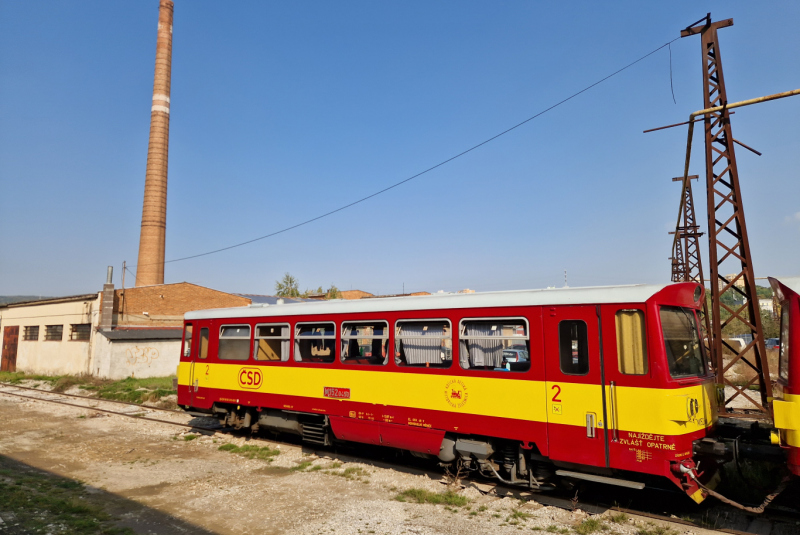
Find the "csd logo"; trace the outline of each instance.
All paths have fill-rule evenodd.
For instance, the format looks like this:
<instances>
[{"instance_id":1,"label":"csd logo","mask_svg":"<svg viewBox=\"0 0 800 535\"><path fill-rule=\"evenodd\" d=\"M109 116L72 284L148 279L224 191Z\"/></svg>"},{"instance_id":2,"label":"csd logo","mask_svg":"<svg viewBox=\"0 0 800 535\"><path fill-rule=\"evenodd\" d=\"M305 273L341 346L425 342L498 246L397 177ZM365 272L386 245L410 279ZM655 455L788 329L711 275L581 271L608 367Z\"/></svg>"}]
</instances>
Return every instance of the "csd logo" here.
<instances>
[{"instance_id":1,"label":"csd logo","mask_svg":"<svg viewBox=\"0 0 800 535\"><path fill-rule=\"evenodd\" d=\"M261 370L257 368L242 368L239 373L238 378L239 385L243 388L248 389L259 389L263 379Z\"/></svg>"}]
</instances>

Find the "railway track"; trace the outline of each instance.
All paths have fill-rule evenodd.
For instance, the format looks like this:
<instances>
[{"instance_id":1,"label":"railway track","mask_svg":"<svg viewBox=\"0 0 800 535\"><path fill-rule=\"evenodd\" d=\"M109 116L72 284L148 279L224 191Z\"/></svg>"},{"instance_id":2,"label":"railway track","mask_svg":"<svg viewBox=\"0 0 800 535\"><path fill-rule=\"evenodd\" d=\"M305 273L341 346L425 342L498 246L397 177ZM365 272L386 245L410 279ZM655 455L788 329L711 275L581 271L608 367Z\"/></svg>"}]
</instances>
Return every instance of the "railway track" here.
<instances>
[{"instance_id":1,"label":"railway track","mask_svg":"<svg viewBox=\"0 0 800 535\"><path fill-rule=\"evenodd\" d=\"M537 493L491 480L471 479L483 493L510 494L523 499L530 497L540 504L572 510L580 509L591 514L599 514L609 510L695 529L699 528L738 535L779 535L800 533L800 511L777 504L761 515L751 515L746 529L733 529L729 527L717 526L710 519L712 515L717 519L729 518L733 515L745 516L739 511L724 505L706 506L703 512L705 519L698 523L679 517L688 511L697 513L695 505L685 503L685 495L666 489L649 488L629 494L622 490L616 493L614 503L607 503L608 493L607 487L589 484L582 484L579 491L573 495L564 491L552 493ZM146 416L148 411L166 413L178 416L190 416L183 411L142 405L136 403L55 392L6 383L0 383L0 394L36 401L58 404L113 415L175 426L205 434L217 433L242 436L243 432L212 425L205 426ZM418 459L398 464L386 448L368 447L354 448L337 448L335 453L329 450L314 451L321 456L334 456L343 461L370 463L377 467L401 470L415 469L435 479L442 476L441 471ZM100 404L136 408L136 412L99 408ZM301 445L295 442L270 439L269 443L290 446ZM658 509L678 508L673 512L658 512L647 503L658 503ZM795 489L794 498L788 498L796 503L800 489ZM251 436L250 440L267 442L267 440ZM621 502L629 503L626 507L619 506ZM66 400L73 400L87 402L83 404Z\"/></svg>"}]
</instances>

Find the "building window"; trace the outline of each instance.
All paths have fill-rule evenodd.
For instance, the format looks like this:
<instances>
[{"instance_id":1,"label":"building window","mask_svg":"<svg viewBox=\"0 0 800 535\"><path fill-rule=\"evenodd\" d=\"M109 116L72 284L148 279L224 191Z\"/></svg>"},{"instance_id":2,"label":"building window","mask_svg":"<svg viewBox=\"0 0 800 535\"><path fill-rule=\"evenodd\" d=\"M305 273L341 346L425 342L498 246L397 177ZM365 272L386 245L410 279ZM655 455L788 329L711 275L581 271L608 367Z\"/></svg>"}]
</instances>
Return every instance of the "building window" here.
<instances>
[{"instance_id":1,"label":"building window","mask_svg":"<svg viewBox=\"0 0 800 535\"><path fill-rule=\"evenodd\" d=\"M491 318L487 319L463 320L460 326L459 341L459 359L461 367L465 369L484 369L502 371L526 371L530 369L529 342L527 323L524 319Z\"/></svg>"},{"instance_id":2,"label":"building window","mask_svg":"<svg viewBox=\"0 0 800 535\"><path fill-rule=\"evenodd\" d=\"M395 362L401 366L417 366L446 368L452 365L452 346L451 325L448 320L414 320L412 321L401 321L396 323L396 349Z\"/></svg>"},{"instance_id":3,"label":"building window","mask_svg":"<svg viewBox=\"0 0 800 535\"><path fill-rule=\"evenodd\" d=\"M246 325L228 325L220 327L220 335L218 349L218 358L221 360L248 360L250 349L250 326Z\"/></svg>"},{"instance_id":4,"label":"building window","mask_svg":"<svg viewBox=\"0 0 800 535\"><path fill-rule=\"evenodd\" d=\"M23 333L23 340L28 341L38 341L39 335L39 326L25 326Z\"/></svg>"},{"instance_id":5,"label":"building window","mask_svg":"<svg viewBox=\"0 0 800 535\"><path fill-rule=\"evenodd\" d=\"M49 325L45 327L45 341L61 341L63 338L63 325Z\"/></svg>"},{"instance_id":6,"label":"building window","mask_svg":"<svg viewBox=\"0 0 800 535\"><path fill-rule=\"evenodd\" d=\"M331 363L335 361L335 353L336 335L334 323L299 323L296 325L295 344L295 360L304 362Z\"/></svg>"},{"instance_id":7,"label":"building window","mask_svg":"<svg viewBox=\"0 0 800 535\"><path fill-rule=\"evenodd\" d=\"M290 352L291 341L290 340L290 324L270 324L268 325L257 325L255 333L254 356L255 360L266 361L288 361Z\"/></svg>"},{"instance_id":8,"label":"building window","mask_svg":"<svg viewBox=\"0 0 800 535\"><path fill-rule=\"evenodd\" d=\"M389 327L388 322L382 321L342 323L341 352L341 361L347 364L366 364L383 365L388 361L388 353Z\"/></svg>"},{"instance_id":9,"label":"building window","mask_svg":"<svg viewBox=\"0 0 800 535\"><path fill-rule=\"evenodd\" d=\"M645 333L644 314L642 310L619 310L616 314L615 322L616 326L617 344L618 366L620 373L634 375L645 375L648 371L647 355Z\"/></svg>"},{"instance_id":10,"label":"building window","mask_svg":"<svg viewBox=\"0 0 800 535\"><path fill-rule=\"evenodd\" d=\"M91 331L91 324L71 324L70 336L70 340L75 341L86 341L90 339Z\"/></svg>"},{"instance_id":11,"label":"building window","mask_svg":"<svg viewBox=\"0 0 800 535\"><path fill-rule=\"evenodd\" d=\"M567 320L559 322L560 368L562 373L569 375L586 375L589 371L588 342L587 325L584 321L578 320Z\"/></svg>"}]
</instances>

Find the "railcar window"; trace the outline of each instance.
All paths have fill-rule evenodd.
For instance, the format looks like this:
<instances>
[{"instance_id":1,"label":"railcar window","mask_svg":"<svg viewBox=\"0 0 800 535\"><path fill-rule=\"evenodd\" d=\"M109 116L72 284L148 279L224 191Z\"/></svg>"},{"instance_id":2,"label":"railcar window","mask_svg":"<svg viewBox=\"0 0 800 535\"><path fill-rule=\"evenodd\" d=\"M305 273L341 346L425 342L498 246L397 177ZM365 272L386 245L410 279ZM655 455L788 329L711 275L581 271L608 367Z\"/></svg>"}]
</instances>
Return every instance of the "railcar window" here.
<instances>
[{"instance_id":1,"label":"railcar window","mask_svg":"<svg viewBox=\"0 0 800 535\"><path fill-rule=\"evenodd\" d=\"M647 351L646 347L644 314L642 310L619 310L616 314L616 328L618 364L620 373L634 375L643 375L648 373Z\"/></svg>"},{"instance_id":2,"label":"railcar window","mask_svg":"<svg viewBox=\"0 0 800 535\"><path fill-rule=\"evenodd\" d=\"M484 369L500 371L526 371L530 369L529 342L527 323L524 319L492 318L490 319L461 320L459 336L459 361L462 368L467 369Z\"/></svg>"},{"instance_id":3,"label":"railcar window","mask_svg":"<svg viewBox=\"0 0 800 535\"><path fill-rule=\"evenodd\" d=\"M560 368L562 373L570 375L586 375L589 371L588 340L587 325L583 320L563 320L559 324Z\"/></svg>"},{"instance_id":4,"label":"railcar window","mask_svg":"<svg viewBox=\"0 0 800 535\"><path fill-rule=\"evenodd\" d=\"M228 325L221 327L218 351L218 358L221 360L248 360L249 356L250 342L250 326L246 325Z\"/></svg>"},{"instance_id":5,"label":"railcar window","mask_svg":"<svg viewBox=\"0 0 800 535\"><path fill-rule=\"evenodd\" d=\"M201 328L200 336L199 359L206 359L208 355L209 332L209 328Z\"/></svg>"},{"instance_id":6,"label":"railcar window","mask_svg":"<svg viewBox=\"0 0 800 535\"><path fill-rule=\"evenodd\" d=\"M386 321L376 321L372 322L342 323L341 350L341 361L348 364L369 364L378 365L387 364L389 351L388 345L389 335L389 327Z\"/></svg>"},{"instance_id":7,"label":"railcar window","mask_svg":"<svg viewBox=\"0 0 800 535\"><path fill-rule=\"evenodd\" d=\"M781 313L779 361L779 374L782 379L788 380L789 376L789 334L790 330L789 323L789 318L790 308L788 305L782 307Z\"/></svg>"},{"instance_id":8,"label":"railcar window","mask_svg":"<svg viewBox=\"0 0 800 535\"><path fill-rule=\"evenodd\" d=\"M682 377L700 376L706 374L706 369L694 313L692 310L678 307L661 307L660 314L662 329L670 374L673 378Z\"/></svg>"},{"instance_id":9,"label":"railcar window","mask_svg":"<svg viewBox=\"0 0 800 535\"><path fill-rule=\"evenodd\" d=\"M448 368L452 365L452 346L451 325L448 320L414 320L412 321L398 321L396 326L395 362L400 365Z\"/></svg>"},{"instance_id":10,"label":"railcar window","mask_svg":"<svg viewBox=\"0 0 800 535\"><path fill-rule=\"evenodd\" d=\"M268 361L288 361L290 352L290 328L289 324L270 324L268 325L257 325L256 329L254 349L254 356L255 360Z\"/></svg>"},{"instance_id":11,"label":"railcar window","mask_svg":"<svg viewBox=\"0 0 800 535\"><path fill-rule=\"evenodd\" d=\"M192 331L192 324L188 324L185 327L184 334L183 357L191 357Z\"/></svg>"},{"instance_id":12,"label":"railcar window","mask_svg":"<svg viewBox=\"0 0 800 535\"><path fill-rule=\"evenodd\" d=\"M296 326L295 343L295 360L305 362L328 363L334 362L335 358L335 344L336 336L334 323L308 323L302 324L298 323Z\"/></svg>"}]
</instances>

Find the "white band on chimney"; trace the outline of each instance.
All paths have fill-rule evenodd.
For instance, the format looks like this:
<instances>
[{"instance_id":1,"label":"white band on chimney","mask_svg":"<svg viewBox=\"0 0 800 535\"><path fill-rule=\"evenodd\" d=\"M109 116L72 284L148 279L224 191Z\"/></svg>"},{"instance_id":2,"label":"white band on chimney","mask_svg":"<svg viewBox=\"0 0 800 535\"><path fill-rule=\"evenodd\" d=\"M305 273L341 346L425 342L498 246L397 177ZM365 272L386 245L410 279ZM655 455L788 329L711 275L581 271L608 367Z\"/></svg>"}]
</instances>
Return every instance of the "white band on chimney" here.
<instances>
[{"instance_id":1,"label":"white band on chimney","mask_svg":"<svg viewBox=\"0 0 800 535\"><path fill-rule=\"evenodd\" d=\"M151 107L151 112L154 111L160 111L168 114L170 113L170 109L166 106L155 105Z\"/></svg>"},{"instance_id":2,"label":"white band on chimney","mask_svg":"<svg viewBox=\"0 0 800 535\"><path fill-rule=\"evenodd\" d=\"M161 94L155 94L154 93L152 101L163 101L167 103L170 103L170 99L168 96Z\"/></svg>"}]
</instances>

